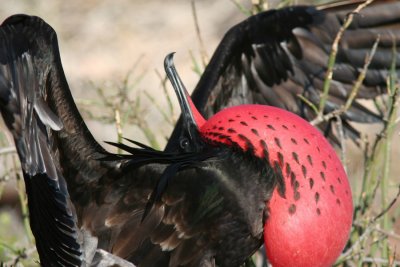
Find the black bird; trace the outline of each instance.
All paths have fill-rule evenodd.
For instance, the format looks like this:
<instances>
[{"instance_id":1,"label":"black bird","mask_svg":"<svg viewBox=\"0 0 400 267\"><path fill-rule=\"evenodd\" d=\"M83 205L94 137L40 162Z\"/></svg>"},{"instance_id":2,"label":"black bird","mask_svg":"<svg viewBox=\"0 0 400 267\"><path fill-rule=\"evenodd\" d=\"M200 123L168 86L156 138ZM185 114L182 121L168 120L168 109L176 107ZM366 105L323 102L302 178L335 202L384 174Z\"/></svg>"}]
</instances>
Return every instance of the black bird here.
<instances>
[{"instance_id":1,"label":"black bird","mask_svg":"<svg viewBox=\"0 0 400 267\"><path fill-rule=\"evenodd\" d=\"M31 223L42 266L82 266L97 262L104 250L140 266L238 266L261 245L264 228L285 231L275 212L291 218L304 219L303 207L312 207L318 225L335 230L322 223L331 218L325 212L329 206L344 227L334 247L322 244L331 251L324 259L326 264L332 263L344 245L351 221L351 198L346 177L332 149L318 133L297 117L281 110L253 105L230 109L205 121L195 109L172 65L171 56L166 59L166 70L179 98L183 115L165 152L157 151L133 141L137 148L114 144L130 153L126 156L109 154L95 141L84 123L73 101L63 72L54 30L40 18L18 14L5 20L0 28L0 107L5 123L13 134L21 162L27 190ZM302 93L316 103L326 62L320 59L329 53L329 46L346 13L322 12L310 7L293 7L259 14L249 18L231 29L223 39L193 94L193 102L207 117L225 106L246 103L263 103L279 105L311 119L310 110L294 98L293 93ZM381 93L392 58L393 37L397 44L400 35L394 30L400 14L398 3L365 10L364 17L357 17L353 30L358 32L345 37L341 44L338 59L340 66L334 74L335 84L326 108L329 112L347 97L349 85L358 72L365 55L380 33L380 45L360 93L361 97L371 98ZM324 263L321 257L314 259L305 252L298 257L291 253L297 248L288 246L297 242L320 243L306 237L289 240L285 235L266 236L267 245L281 242L284 246L272 246L268 255L275 266L284 265L287 259L305 264ZM378 122L380 117L356 103L343 117L344 121ZM331 185L332 194L318 192L325 183ZM296 154L292 147L298 145L304 154ZM295 130L288 127L302 128L303 140ZM287 232L297 234L303 229L295 227ZM310 237L314 223L305 228ZM280 211L276 203L286 201ZM289 253L290 257L279 257L282 253ZM321 179L310 178L317 173ZM318 161L321 167L312 167Z\"/></svg>"},{"instance_id":2,"label":"black bird","mask_svg":"<svg viewBox=\"0 0 400 267\"><path fill-rule=\"evenodd\" d=\"M293 11L290 14L281 10L270 11L269 16L259 15L253 16L233 27L227 32L218 46L192 94L192 100L200 112L207 118L226 107L242 104L262 104L274 106L288 110L311 122L316 115L310 106L297 96L302 95L318 108L327 69L327 64L333 41L348 15L363 1L345 1L346 4L334 4L328 8L320 7L323 12L313 16L311 21ZM393 45L398 49L400 15L399 4L394 1L374 1L375 5L366 8L356 15L351 25L345 32L339 44L328 100L324 109L324 115L344 105L374 43L379 36L378 49L373 58L357 96L350 109L340 116L344 126L345 134L356 142L360 135L359 131L352 126L350 122L369 123L378 123L382 121L382 116L373 112L358 101L360 99L373 99L386 92L386 82L392 61L396 58L396 72L399 73L399 54L393 55ZM330 125L333 120L317 125L333 143L339 143ZM178 122L167 146L167 151L176 148L181 127Z\"/></svg>"}]
</instances>

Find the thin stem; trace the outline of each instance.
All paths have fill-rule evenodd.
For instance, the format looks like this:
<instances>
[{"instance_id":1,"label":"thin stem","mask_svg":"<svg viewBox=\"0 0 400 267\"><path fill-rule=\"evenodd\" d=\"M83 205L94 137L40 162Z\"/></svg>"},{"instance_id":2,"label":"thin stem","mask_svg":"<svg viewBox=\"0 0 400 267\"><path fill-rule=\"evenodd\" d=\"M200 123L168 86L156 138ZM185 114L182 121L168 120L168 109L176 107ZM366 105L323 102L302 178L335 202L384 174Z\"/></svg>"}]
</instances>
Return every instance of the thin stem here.
<instances>
[{"instance_id":1,"label":"thin stem","mask_svg":"<svg viewBox=\"0 0 400 267\"><path fill-rule=\"evenodd\" d=\"M319 124L324 121L328 121L333 118L339 116L348 111L357 95L366 76L367 71L370 64L376 51L380 38L378 37L375 41L373 46L371 49L370 53L366 55L365 62L362 70L358 76L357 80L352 89L347 100L346 101L345 105L329 113L322 115L321 110L320 108L317 113L318 114L316 118L310 122L314 126ZM320 107L321 109L321 102L320 103ZM326 96L326 100L327 98L329 96Z\"/></svg>"},{"instance_id":2,"label":"thin stem","mask_svg":"<svg viewBox=\"0 0 400 267\"><path fill-rule=\"evenodd\" d=\"M328 66L323 86L323 92L320 100L318 117L322 117L325 108L326 102L328 98L330 85L333 75L333 69L336 61L336 57L338 50L339 43L345 31L349 27L353 20L354 15L359 13L363 8L370 4L374 0L368 0L361 4L352 12L348 15L344 23L337 34L332 45L331 52L329 56L328 62Z\"/></svg>"},{"instance_id":3,"label":"thin stem","mask_svg":"<svg viewBox=\"0 0 400 267\"><path fill-rule=\"evenodd\" d=\"M388 185L390 177L390 164L392 149L392 138L394 131L395 120L397 115L397 111L398 103L397 99L398 89L395 84L396 79L395 60L395 56L392 63L391 74L389 78L389 84L388 89L390 97L391 96L389 101L393 102L388 104L393 107L393 111L390 115L388 119L387 137L384 144L384 167L383 176L381 184L381 198L382 206L386 206L387 201ZM388 244L386 239L382 245L383 245L382 255L385 259L389 257L389 249ZM389 217L387 213L383 214L382 227L384 229L389 229Z\"/></svg>"},{"instance_id":4,"label":"thin stem","mask_svg":"<svg viewBox=\"0 0 400 267\"><path fill-rule=\"evenodd\" d=\"M317 114L318 114L318 108L308 99L302 95L301 94L297 94L297 97L301 99L304 102Z\"/></svg>"},{"instance_id":5,"label":"thin stem","mask_svg":"<svg viewBox=\"0 0 400 267\"><path fill-rule=\"evenodd\" d=\"M343 127L342 120L340 116L336 116L336 124L339 135L339 139L341 148L341 160L346 173L347 173L347 167L346 152L346 147L344 133Z\"/></svg>"},{"instance_id":6,"label":"thin stem","mask_svg":"<svg viewBox=\"0 0 400 267\"><path fill-rule=\"evenodd\" d=\"M23 180L21 178L19 171L15 171L15 175L17 183L17 190L20 203L23 220L24 229L30 243L34 243L35 241L30 228L29 219L29 213L27 203L27 198L25 192L25 188ZM13 156L12 159L14 169L17 169L17 163L16 156Z\"/></svg>"},{"instance_id":7,"label":"thin stem","mask_svg":"<svg viewBox=\"0 0 400 267\"><path fill-rule=\"evenodd\" d=\"M374 43L374 44L369 54L366 56L363 68L359 75L357 80L351 91L349 96L345 104L344 109L346 111L350 108L354 100L358 93L365 78L370 64L374 56L380 40L380 36L378 36Z\"/></svg>"},{"instance_id":8,"label":"thin stem","mask_svg":"<svg viewBox=\"0 0 400 267\"><path fill-rule=\"evenodd\" d=\"M195 0L192 0L191 3L192 12L195 26L196 34L197 37L199 42L200 48L200 52L202 63L204 67L206 66L208 62L208 58L207 54L202 37L199 25L198 17L197 16L197 12L195 4Z\"/></svg>"},{"instance_id":9,"label":"thin stem","mask_svg":"<svg viewBox=\"0 0 400 267\"><path fill-rule=\"evenodd\" d=\"M115 108L114 111L115 117L114 115L115 120L115 124L117 132L117 142L120 143L122 142L123 138L123 133L122 129L121 120L120 112L119 108ZM118 147L117 153L120 154L122 153L122 150L119 148Z\"/></svg>"},{"instance_id":10,"label":"thin stem","mask_svg":"<svg viewBox=\"0 0 400 267\"><path fill-rule=\"evenodd\" d=\"M16 150L14 146L12 147L6 147L0 148L0 156L9 154L16 153Z\"/></svg>"},{"instance_id":11,"label":"thin stem","mask_svg":"<svg viewBox=\"0 0 400 267\"><path fill-rule=\"evenodd\" d=\"M238 0L231 0L231 1L241 12L247 16L251 16L252 14L251 10L250 10L246 8L240 3L239 2Z\"/></svg>"}]
</instances>

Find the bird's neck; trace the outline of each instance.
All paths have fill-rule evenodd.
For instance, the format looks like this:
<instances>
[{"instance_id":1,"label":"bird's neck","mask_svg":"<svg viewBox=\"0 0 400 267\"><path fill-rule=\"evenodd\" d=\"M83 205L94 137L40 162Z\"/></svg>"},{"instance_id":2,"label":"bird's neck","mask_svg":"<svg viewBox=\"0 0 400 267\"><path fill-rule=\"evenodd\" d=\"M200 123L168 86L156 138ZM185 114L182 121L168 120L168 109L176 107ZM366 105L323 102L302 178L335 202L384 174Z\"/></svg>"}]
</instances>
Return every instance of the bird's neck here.
<instances>
[{"instance_id":1,"label":"bird's neck","mask_svg":"<svg viewBox=\"0 0 400 267\"><path fill-rule=\"evenodd\" d=\"M245 152L228 149L223 152L222 160L214 162L214 167L221 172L218 176L219 182L223 184L229 194L237 204L240 211L251 227L251 231L254 236L261 235L265 219L268 214L268 210L266 206L267 201L271 198L274 189L277 183L277 180L273 170L267 162L251 154L251 152Z\"/></svg>"}]
</instances>

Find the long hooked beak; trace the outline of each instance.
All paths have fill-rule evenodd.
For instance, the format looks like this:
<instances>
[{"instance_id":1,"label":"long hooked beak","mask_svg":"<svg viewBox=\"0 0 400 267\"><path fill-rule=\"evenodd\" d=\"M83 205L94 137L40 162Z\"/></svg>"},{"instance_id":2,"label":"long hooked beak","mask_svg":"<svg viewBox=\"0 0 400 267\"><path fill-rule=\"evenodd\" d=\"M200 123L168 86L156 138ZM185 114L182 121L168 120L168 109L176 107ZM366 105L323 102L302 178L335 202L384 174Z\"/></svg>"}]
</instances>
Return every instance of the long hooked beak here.
<instances>
[{"instance_id":1,"label":"long hooked beak","mask_svg":"<svg viewBox=\"0 0 400 267\"><path fill-rule=\"evenodd\" d=\"M187 131L189 138L194 139L193 132L193 126L197 131L205 122L205 120L194 105L189 94L186 89L181 80L176 70L174 65L173 60L174 53L169 53L166 57L164 61L164 66L167 76L171 83L178 98L179 103L181 108L183 118L184 126Z\"/></svg>"}]
</instances>

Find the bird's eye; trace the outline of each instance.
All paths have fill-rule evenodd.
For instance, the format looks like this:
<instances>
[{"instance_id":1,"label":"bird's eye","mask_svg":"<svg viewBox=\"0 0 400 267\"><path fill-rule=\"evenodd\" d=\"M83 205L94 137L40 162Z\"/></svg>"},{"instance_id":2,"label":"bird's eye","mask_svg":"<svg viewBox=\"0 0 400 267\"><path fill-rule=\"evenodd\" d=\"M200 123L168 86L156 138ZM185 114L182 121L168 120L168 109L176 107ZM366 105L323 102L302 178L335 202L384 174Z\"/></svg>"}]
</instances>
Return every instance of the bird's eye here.
<instances>
[{"instance_id":1,"label":"bird's eye","mask_svg":"<svg viewBox=\"0 0 400 267\"><path fill-rule=\"evenodd\" d=\"M181 149L186 150L188 148L189 144L189 140L186 138L182 138L180 141L180 145Z\"/></svg>"}]
</instances>

